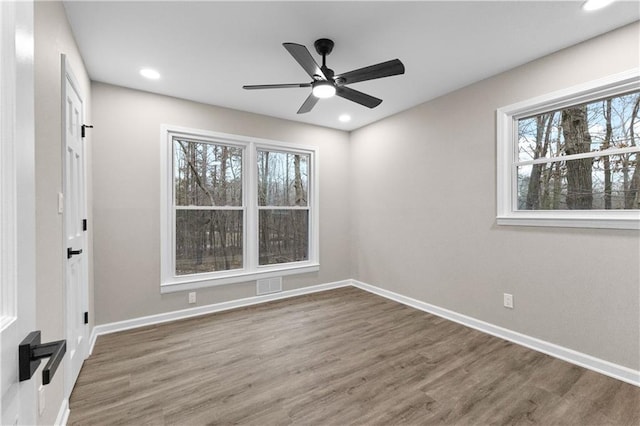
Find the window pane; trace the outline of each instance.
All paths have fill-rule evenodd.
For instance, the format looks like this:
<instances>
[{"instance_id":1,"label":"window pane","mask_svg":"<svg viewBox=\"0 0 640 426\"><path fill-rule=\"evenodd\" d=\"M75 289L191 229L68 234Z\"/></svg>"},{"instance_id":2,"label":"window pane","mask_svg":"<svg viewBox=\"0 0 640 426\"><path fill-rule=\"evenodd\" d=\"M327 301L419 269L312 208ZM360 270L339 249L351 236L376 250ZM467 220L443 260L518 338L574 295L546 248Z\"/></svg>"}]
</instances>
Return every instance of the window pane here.
<instances>
[{"instance_id":1,"label":"window pane","mask_svg":"<svg viewBox=\"0 0 640 426\"><path fill-rule=\"evenodd\" d=\"M176 275L180 275L236 269L243 268L243 210L176 210Z\"/></svg>"},{"instance_id":2,"label":"window pane","mask_svg":"<svg viewBox=\"0 0 640 426\"><path fill-rule=\"evenodd\" d=\"M636 127L640 121L640 113L636 106L640 98L640 91L613 97L542 114L518 120L518 161L527 161L539 158L549 158L580 153L601 151L640 145L640 138L629 130L634 122Z\"/></svg>"},{"instance_id":3,"label":"window pane","mask_svg":"<svg viewBox=\"0 0 640 426\"><path fill-rule=\"evenodd\" d=\"M242 206L242 148L208 143L174 139L174 180L175 202L177 206Z\"/></svg>"},{"instance_id":4,"label":"window pane","mask_svg":"<svg viewBox=\"0 0 640 426\"><path fill-rule=\"evenodd\" d=\"M260 206L307 206L308 198L308 176L310 155L304 154L299 154L280 152L274 152L259 150L257 154L258 168L258 201Z\"/></svg>"},{"instance_id":5,"label":"window pane","mask_svg":"<svg viewBox=\"0 0 640 426\"><path fill-rule=\"evenodd\" d=\"M259 210L259 265L265 265L301 261L308 260L308 249L309 245L308 230L308 210Z\"/></svg>"},{"instance_id":6,"label":"window pane","mask_svg":"<svg viewBox=\"0 0 640 426\"><path fill-rule=\"evenodd\" d=\"M638 153L622 154L577 160L556 162L518 167L518 210L561 210L622 209L640 209L640 174L636 174Z\"/></svg>"}]
</instances>

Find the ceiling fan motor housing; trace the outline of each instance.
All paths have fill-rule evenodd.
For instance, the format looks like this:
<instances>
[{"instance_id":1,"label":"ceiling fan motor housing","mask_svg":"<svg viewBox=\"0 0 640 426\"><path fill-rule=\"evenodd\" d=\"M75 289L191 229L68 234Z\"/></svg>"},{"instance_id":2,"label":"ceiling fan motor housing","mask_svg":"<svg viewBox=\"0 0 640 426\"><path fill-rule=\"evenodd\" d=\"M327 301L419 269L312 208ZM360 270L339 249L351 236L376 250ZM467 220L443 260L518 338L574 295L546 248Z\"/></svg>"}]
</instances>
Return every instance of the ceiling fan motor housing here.
<instances>
[{"instance_id":1,"label":"ceiling fan motor housing","mask_svg":"<svg viewBox=\"0 0 640 426\"><path fill-rule=\"evenodd\" d=\"M322 38L320 39L319 39L314 42L314 46L318 54L322 55L323 56L327 55L331 53L334 46L334 42L331 40L326 38Z\"/></svg>"}]
</instances>

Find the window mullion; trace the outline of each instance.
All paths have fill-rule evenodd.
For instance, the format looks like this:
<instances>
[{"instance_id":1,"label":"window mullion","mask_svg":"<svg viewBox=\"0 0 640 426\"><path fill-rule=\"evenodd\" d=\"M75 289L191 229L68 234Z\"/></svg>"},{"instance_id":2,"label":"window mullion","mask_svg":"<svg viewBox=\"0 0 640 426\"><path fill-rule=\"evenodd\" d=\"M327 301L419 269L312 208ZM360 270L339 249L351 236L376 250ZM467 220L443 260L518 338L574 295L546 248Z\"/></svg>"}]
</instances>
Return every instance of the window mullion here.
<instances>
[{"instance_id":1,"label":"window mullion","mask_svg":"<svg viewBox=\"0 0 640 426\"><path fill-rule=\"evenodd\" d=\"M257 173L257 163L256 148L254 143L250 143L246 149L245 178L244 200L243 203L245 207L245 230L245 250L246 268L252 271L256 269L258 262L258 245L257 241L258 237L257 223L258 219L257 206L257 194L258 190Z\"/></svg>"},{"instance_id":2,"label":"window mullion","mask_svg":"<svg viewBox=\"0 0 640 426\"><path fill-rule=\"evenodd\" d=\"M566 155L522 161L516 161L515 166L522 166L540 164L545 164L564 161L569 161L588 158L593 158L610 156L640 152L640 147L636 146L624 148L610 149L602 151L592 151L578 154Z\"/></svg>"}]
</instances>

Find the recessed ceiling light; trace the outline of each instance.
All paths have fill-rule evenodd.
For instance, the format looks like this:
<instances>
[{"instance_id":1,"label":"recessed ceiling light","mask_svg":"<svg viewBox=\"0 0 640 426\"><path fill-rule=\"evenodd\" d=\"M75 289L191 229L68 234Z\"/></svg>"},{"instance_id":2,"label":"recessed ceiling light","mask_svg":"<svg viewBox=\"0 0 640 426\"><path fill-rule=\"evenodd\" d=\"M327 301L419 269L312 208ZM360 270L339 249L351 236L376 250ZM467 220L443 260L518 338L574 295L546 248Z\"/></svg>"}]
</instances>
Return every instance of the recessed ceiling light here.
<instances>
[{"instance_id":1,"label":"recessed ceiling light","mask_svg":"<svg viewBox=\"0 0 640 426\"><path fill-rule=\"evenodd\" d=\"M158 71L149 68L145 68L140 70L140 74L144 77L150 79L156 80L160 78L160 75Z\"/></svg>"},{"instance_id":2,"label":"recessed ceiling light","mask_svg":"<svg viewBox=\"0 0 640 426\"><path fill-rule=\"evenodd\" d=\"M351 116L347 114L343 114L339 116L339 121L344 122L349 122L351 120Z\"/></svg>"},{"instance_id":3,"label":"recessed ceiling light","mask_svg":"<svg viewBox=\"0 0 640 426\"><path fill-rule=\"evenodd\" d=\"M612 3L613 3L614 0L586 0L582 7L584 11L592 11L604 8L605 7Z\"/></svg>"}]
</instances>

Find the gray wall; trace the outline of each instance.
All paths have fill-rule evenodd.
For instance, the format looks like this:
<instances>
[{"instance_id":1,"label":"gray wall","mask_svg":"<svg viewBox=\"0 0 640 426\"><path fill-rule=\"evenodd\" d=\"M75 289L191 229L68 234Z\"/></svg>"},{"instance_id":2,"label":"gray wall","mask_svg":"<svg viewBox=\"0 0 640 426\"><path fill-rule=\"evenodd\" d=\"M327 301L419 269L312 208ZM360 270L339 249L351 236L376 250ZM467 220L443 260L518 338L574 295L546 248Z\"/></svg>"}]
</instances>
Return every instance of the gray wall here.
<instances>
[{"instance_id":1,"label":"gray wall","mask_svg":"<svg viewBox=\"0 0 640 426\"><path fill-rule=\"evenodd\" d=\"M351 223L353 272L356 279L494 324L635 369L640 369L640 236L639 231L496 226L496 108L639 66L639 23L631 25L467 87L356 131L351 134ZM515 310L502 308L503 292L514 294Z\"/></svg>"},{"instance_id":2,"label":"gray wall","mask_svg":"<svg viewBox=\"0 0 640 426\"><path fill-rule=\"evenodd\" d=\"M57 194L62 191L62 89L61 54L66 54L84 95L86 120L90 123L90 82L67 21L62 2L36 2L34 27L35 39L34 66L35 78L35 95L36 191L36 326L42 333L42 341L65 339L64 267L67 255L63 252L63 222L57 208ZM51 383L45 387L45 410L39 424L53 424L64 399L64 365L61 365ZM89 256L89 310L93 312L91 243L91 231L87 244ZM88 217L91 224L91 177L89 173L88 180ZM91 135L85 139L87 148L87 166L91 168ZM41 381L41 375L36 374L37 381ZM93 326L93 317L89 326Z\"/></svg>"},{"instance_id":3,"label":"gray wall","mask_svg":"<svg viewBox=\"0 0 640 426\"><path fill-rule=\"evenodd\" d=\"M283 286L285 290L351 278L348 218L349 135L345 132L292 122L99 83L92 83L93 130L95 243L96 323L101 324L192 307L187 302L187 292L160 295L160 125L167 124L317 146L319 150L320 198L320 272L283 277ZM244 283L197 289L198 306L255 296L255 281Z\"/></svg>"},{"instance_id":4,"label":"gray wall","mask_svg":"<svg viewBox=\"0 0 640 426\"><path fill-rule=\"evenodd\" d=\"M160 295L160 231L159 227L160 161L160 127L162 123L320 146L321 272L283 278L285 290L353 278L634 369L640 369L639 301L640 297L640 236L638 231L496 226L496 143L495 112L498 107L638 66L638 23L613 32L472 85L356 131L351 134L98 83L92 83L94 208L96 324L102 324L191 307L184 292ZM198 290L198 306L255 295L255 281ZM508 310L501 306L504 291L515 295L515 310Z\"/></svg>"}]
</instances>

